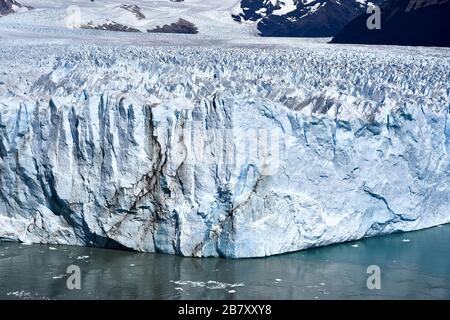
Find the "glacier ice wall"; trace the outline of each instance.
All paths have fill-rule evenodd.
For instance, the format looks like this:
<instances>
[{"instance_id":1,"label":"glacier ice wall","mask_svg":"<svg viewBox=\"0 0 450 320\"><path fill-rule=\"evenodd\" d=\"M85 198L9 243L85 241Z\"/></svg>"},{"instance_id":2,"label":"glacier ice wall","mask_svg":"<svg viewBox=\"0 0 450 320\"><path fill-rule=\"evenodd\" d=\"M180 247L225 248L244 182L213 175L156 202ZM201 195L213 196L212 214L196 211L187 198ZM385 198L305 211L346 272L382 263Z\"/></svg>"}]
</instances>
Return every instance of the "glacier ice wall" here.
<instances>
[{"instance_id":1,"label":"glacier ice wall","mask_svg":"<svg viewBox=\"0 0 450 320\"><path fill-rule=\"evenodd\" d=\"M253 257L270 255L395 232L415 230L450 222L450 120L449 55L377 52L339 47L294 50L210 48L163 48L42 46L29 51L3 48L0 66L0 239L37 243L89 245L194 256Z\"/></svg>"}]
</instances>

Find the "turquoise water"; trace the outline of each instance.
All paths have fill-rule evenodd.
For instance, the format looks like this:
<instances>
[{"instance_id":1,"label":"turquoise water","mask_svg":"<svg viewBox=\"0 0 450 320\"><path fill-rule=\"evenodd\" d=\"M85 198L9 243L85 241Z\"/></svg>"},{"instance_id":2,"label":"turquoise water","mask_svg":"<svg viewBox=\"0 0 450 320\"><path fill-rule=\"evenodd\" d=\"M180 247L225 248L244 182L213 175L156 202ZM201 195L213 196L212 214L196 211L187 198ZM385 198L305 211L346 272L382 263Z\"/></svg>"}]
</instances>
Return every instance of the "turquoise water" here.
<instances>
[{"instance_id":1,"label":"turquoise water","mask_svg":"<svg viewBox=\"0 0 450 320\"><path fill-rule=\"evenodd\" d=\"M140 253L81 247L37 245L26 245L14 243L0 243L0 299L384 299L450 299L450 224L425 230L368 239L266 258L235 260L214 258L202 259L186 258L160 254ZM368 290L367 285L367 267L376 264L381 270L381 290ZM69 265L80 266L80 290L69 290L66 285L69 275L65 271Z\"/></svg>"}]
</instances>

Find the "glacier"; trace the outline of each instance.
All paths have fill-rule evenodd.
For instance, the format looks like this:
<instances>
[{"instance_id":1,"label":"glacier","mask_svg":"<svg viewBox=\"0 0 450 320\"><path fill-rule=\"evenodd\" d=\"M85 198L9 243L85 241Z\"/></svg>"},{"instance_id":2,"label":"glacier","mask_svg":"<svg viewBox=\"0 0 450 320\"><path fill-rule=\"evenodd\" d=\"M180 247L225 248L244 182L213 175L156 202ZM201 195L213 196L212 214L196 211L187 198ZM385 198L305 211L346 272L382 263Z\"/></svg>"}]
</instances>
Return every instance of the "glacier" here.
<instances>
[{"instance_id":1,"label":"glacier","mask_svg":"<svg viewBox=\"0 0 450 320\"><path fill-rule=\"evenodd\" d=\"M449 79L450 51L443 49L349 46L303 43L297 46L278 49L264 45L253 47L235 44L222 47L97 45L39 44L38 39L33 45L5 40L0 52L0 240L107 247L199 257L217 256L231 258L261 257L397 232L417 230L450 222L450 92Z\"/></svg>"}]
</instances>

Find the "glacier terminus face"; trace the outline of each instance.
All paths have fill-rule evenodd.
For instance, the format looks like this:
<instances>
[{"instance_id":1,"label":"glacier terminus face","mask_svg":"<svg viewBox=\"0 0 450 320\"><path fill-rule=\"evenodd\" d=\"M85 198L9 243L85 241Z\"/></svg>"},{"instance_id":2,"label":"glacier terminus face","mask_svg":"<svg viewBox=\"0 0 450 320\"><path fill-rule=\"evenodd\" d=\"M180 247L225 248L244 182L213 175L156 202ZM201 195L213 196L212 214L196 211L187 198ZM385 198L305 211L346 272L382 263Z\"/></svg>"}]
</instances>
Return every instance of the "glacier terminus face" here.
<instances>
[{"instance_id":1,"label":"glacier terminus face","mask_svg":"<svg viewBox=\"0 0 450 320\"><path fill-rule=\"evenodd\" d=\"M72 45L65 43L26 46L18 42L10 41L0 49L0 239L33 243L88 245L200 257L217 256L234 258L266 256L395 232L416 230L450 222L450 94L449 77L450 51L444 49L351 47L307 42L282 48L231 45L222 47L97 45Z\"/></svg>"}]
</instances>

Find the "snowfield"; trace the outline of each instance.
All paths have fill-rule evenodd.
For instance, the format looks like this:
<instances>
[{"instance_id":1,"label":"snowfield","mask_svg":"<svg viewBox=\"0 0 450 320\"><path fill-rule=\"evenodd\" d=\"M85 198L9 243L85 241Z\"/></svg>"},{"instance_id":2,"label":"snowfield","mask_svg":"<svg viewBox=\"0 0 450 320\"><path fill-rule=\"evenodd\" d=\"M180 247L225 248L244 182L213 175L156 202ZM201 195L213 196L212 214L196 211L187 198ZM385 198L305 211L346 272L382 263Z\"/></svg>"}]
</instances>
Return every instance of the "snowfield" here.
<instances>
[{"instance_id":1,"label":"snowfield","mask_svg":"<svg viewBox=\"0 0 450 320\"><path fill-rule=\"evenodd\" d=\"M410 231L450 222L450 87L449 83L450 50L433 48L377 47L326 44L321 40L256 38L252 33L188 35L134 34L65 28L37 19L28 21L24 17L51 16L51 11L25 1L38 9L0 18L0 239L36 243L90 245L193 256L260 257L401 231ZM223 7L228 8L232 1L223 1Z\"/></svg>"},{"instance_id":2,"label":"snowfield","mask_svg":"<svg viewBox=\"0 0 450 320\"><path fill-rule=\"evenodd\" d=\"M6 18L15 23L61 27L65 26L68 18L72 22L74 13L79 14L79 21L82 25L92 22L98 25L113 21L135 28L143 32L154 27L177 22L179 18L192 22L199 28L199 32L205 35L219 35L256 34L256 26L250 26L240 25L233 20L232 14L240 9L240 0L185 0L181 2L174 2L167 0L154 0L150 1L142 0L133 1L121 0L97 0L93 2L86 0L58 1L50 0L23 0L19 3L33 6L35 10L20 13L20 15L11 15ZM130 10L123 9L123 5L131 5L137 5L145 18L141 19ZM73 6L77 7L79 11L74 11Z\"/></svg>"}]
</instances>

